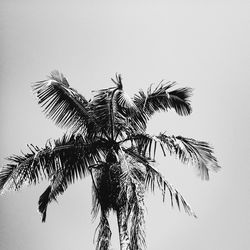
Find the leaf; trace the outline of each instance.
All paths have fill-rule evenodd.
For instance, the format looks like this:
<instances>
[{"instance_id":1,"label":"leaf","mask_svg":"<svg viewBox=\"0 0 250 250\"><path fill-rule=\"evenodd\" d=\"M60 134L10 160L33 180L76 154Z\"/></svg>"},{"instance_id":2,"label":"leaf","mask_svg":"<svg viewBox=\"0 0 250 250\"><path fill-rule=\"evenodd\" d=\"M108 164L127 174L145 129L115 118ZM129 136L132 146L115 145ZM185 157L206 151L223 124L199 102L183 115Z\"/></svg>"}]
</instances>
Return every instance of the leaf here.
<instances>
[{"instance_id":1,"label":"leaf","mask_svg":"<svg viewBox=\"0 0 250 250\"><path fill-rule=\"evenodd\" d=\"M169 90L175 85L174 81L173 83L166 82L168 83L161 83L152 91L151 86L145 94L143 90L140 90L138 94L134 98L134 102L140 111L140 114L136 114L138 116L140 115L140 120L143 120L144 125L146 125L146 121L154 114L158 111L168 111L169 109L173 109L180 115L188 115L192 112L191 106L189 100L190 95L191 97L192 89L190 88L181 88L173 90Z\"/></svg>"},{"instance_id":2,"label":"leaf","mask_svg":"<svg viewBox=\"0 0 250 250\"><path fill-rule=\"evenodd\" d=\"M152 192L154 189L156 184L162 192L163 198L163 202L165 199L166 190L168 190L170 194L171 202L172 207L173 205L173 197L176 202L176 203L179 209L180 207L180 201L181 201L184 208L185 212L192 216L196 217L195 213L193 212L191 208L180 193L174 188L172 186L152 164L149 163L151 162L144 157L139 155L132 148L128 149L124 149L125 152L130 155L139 162L143 164L146 167L147 173L145 180L147 180L145 182L146 188L151 188Z\"/></svg>"},{"instance_id":3,"label":"leaf","mask_svg":"<svg viewBox=\"0 0 250 250\"><path fill-rule=\"evenodd\" d=\"M50 201L50 195L52 187L50 186L48 186L48 187L40 197L39 199L38 206L39 211L42 215L42 222L45 222L46 220L47 206Z\"/></svg>"},{"instance_id":4,"label":"leaf","mask_svg":"<svg viewBox=\"0 0 250 250\"><path fill-rule=\"evenodd\" d=\"M82 136L79 135L67 137L66 135L60 139L56 140L53 145L46 145L45 148L40 148L33 146L33 148L29 147L33 151L19 156L15 155L8 158L9 163L0 170L0 191L11 189L18 190L25 184L36 184L44 178L50 179L60 170L68 168L67 177L68 182L72 183L77 179L85 177L88 172L88 166L95 164L97 160L101 160L103 148L106 142L100 141L97 137L94 142L84 140Z\"/></svg>"},{"instance_id":5,"label":"leaf","mask_svg":"<svg viewBox=\"0 0 250 250\"><path fill-rule=\"evenodd\" d=\"M209 171L217 171L221 168L218 164L217 160L213 154L213 150L207 142L194 140L194 139L182 137L183 136L167 136L163 133L156 137L162 142L165 148L169 150L170 154L174 154L184 163L190 163L196 167L202 179L209 180Z\"/></svg>"},{"instance_id":6,"label":"leaf","mask_svg":"<svg viewBox=\"0 0 250 250\"><path fill-rule=\"evenodd\" d=\"M93 99L90 104L91 109L94 116L97 124L98 124L97 129L104 131L113 139L117 138L121 138L131 131L133 133L138 132L143 130L144 122L138 115L139 111L133 99L124 91L123 86L120 75L116 75L116 80L112 79L116 86L117 87L106 88L94 92L96 93Z\"/></svg>"},{"instance_id":7,"label":"leaf","mask_svg":"<svg viewBox=\"0 0 250 250\"><path fill-rule=\"evenodd\" d=\"M47 211L47 207L52 201L56 201L56 199L59 194L63 194L66 190L68 186L68 185L71 181L70 179L70 175L67 173L71 170L67 169L65 170L60 170L56 172L53 176L51 183L40 197L38 203L38 209L39 211L42 215L42 222L45 222L46 220Z\"/></svg>"},{"instance_id":8,"label":"leaf","mask_svg":"<svg viewBox=\"0 0 250 250\"><path fill-rule=\"evenodd\" d=\"M100 231L99 232L97 237L97 241L96 250L108 250L111 242L111 235L112 235L108 220L107 219L107 215L102 212L101 215L100 222L96 230Z\"/></svg>"},{"instance_id":9,"label":"leaf","mask_svg":"<svg viewBox=\"0 0 250 250\"><path fill-rule=\"evenodd\" d=\"M130 203L132 207L131 210L131 222L130 237L130 241L131 249L142 249L146 248L146 244L145 237L146 237L145 230L145 224L144 211L145 213L144 197L145 189L143 183L140 183L136 182L138 183L133 183L133 198L132 198Z\"/></svg>"},{"instance_id":10,"label":"leaf","mask_svg":"<svg viewBox=\"0 0 250 250\"><path fill-rule=\"evenodd\" d=\"M14 155L7 158L7 160L10 162L0 170L0 191L3 192L9 190L18 190L25 184L29 184L33 183L36 184L39 180L39 178L43 178L46 169L42 169L38 163L37 156L37 152L31 152L18 156L19 155ZM47 149L43 149L40 153L40 162L43 162L44 156L49 154ZM47 165L48 169L49 169L49 164Z\"/></svg>"},{"instance_id":11,"label":"leaf","mask_svg":"<svg viewBox=\"0 0 250 250\"><path fill-rule=\"evenodd\" d=\"M1 169L0 176L0 189L1 193L5 190L6 190L10 187L6 188L7 184L8 186L9 180L10 178L11 180L11 176L14 171L16 167L16 165L14 164L7 164L6 166ZM15 185L15 182L13 182L12 185Z\"/></svg>"},{"instance_id":12,"label":"leaf","mask_svg":"<svg viewBox=\"0 0 250 250\"><path fill-rule=\"evenodd\" d=\"M158 136L151 136L147 134L143 133L141 134L136 134L126 139L126 141L130 140L135 144L140 155L151 158L152 151L155 156L155 154L157 145L160 144L164 156L166 156L165 151L169 151L170 155L174 155L184 163L187 164L191 164L197 168L198 172L202 179L209 180L209 171L218 171L220 168L216 159L213 152L213 149L207 142L195 140L190 138L186 138L181 136L168 136L162 133ZM152 148L152 142L156 142Z\"/></svg>"},{"instance_id":13,"label":"leaf","mask_svg":"<svg viewBox=\"0 0 250 250\"><path fill-rule=\"evenodd\" d=\"M110 102L111 94L114 89L115 88L111 88L107 89L103 89L98 91L95 91L96 93L93 99L90 103L90 108L91 110L97 125L96 128L99 131L104 131L109 134L111 133L110 113Z\"/></svg>"},{"instance_id":14,"label":"leaf","mask_svg":"<svg viewBox=\"0 0 250 250\"><path fill-rule=\"evenodd\" d=\"M50 118L55 121L55 123L61 127L66 128L71 128L75 131L85 131L88 126L93 122L91 118L87 100L75 90L69 86L68 82L64 76L57 71L53 71L48 79L48 80L37 82L33 84L33 90L38 99L38 102L42 107L48 118Z\"/></svg>"}]
</instances>

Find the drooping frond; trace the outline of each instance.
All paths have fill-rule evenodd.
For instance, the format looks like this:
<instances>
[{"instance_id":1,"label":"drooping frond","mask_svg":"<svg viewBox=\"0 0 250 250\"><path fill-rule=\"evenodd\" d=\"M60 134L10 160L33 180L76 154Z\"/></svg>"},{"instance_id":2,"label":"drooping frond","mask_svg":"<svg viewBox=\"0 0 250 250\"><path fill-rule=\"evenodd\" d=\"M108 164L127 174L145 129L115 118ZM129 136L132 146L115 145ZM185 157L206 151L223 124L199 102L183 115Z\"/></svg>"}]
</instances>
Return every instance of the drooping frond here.
<instances>
[{"instance_id":1,"label":"drooping frond","mask_svg":"<svg viewBox=\"0 0 250 250\"><path fill-rule=\"evenodd\" d=\"M157 138L164 144L165 148L169 149L170 154L175 154L179 159L185 163L190 163L198 168L198 172L202 179L209 180L209 171L217 171L221 168L218 164L217 160L213 154L213 150L207 142L194 140L194 139L182 137L183 136L167 136L164 134L160 134Z\"/></svg>"},{"instance_id":2,"label":"drooping frond","mask_svg":"<svg viewBox=\"0 0 250 250\"><path fill-rule=\"evenodd\" d=\"M52 199L51 200L50 195L52 188L52 187L53 186L49 185L40 197L39 200L38 205L38 209L39 211L42 215L42 222L45 222L46 221L47 211L47 207L49 203L50 203Z\"/></svg>"},{"instance_id":3,"label":"drooping frond","mask_svg":"<svg viewBox=\"0 0 250 250\"><path fill-rule=\"evenodd\" d=\"M88 126L92 123L91 114L88 107L88 101L80 94L77 91L70 87L68 82L64 76L57 71L53 71L47 80L38 82L33 84L33 88L34 92L38 99L39 104L42 106L44 111L48 117L55 121L56 124L64 128L71 128L75 131L81 132L85 131Z\"/></svg>"},{"instance_id":4,"label":"drooping frond","mask_svg":"<svg viewBox=\"0 0 250 250\"><path fill-rule=\"evenodd\" d=\"M220 167L217 162L217 160L213 154L213 150L207 142L194 140L194 139L187 138L180 136L168 136L164 134L160 134L159 136L151 136L147 134L138 134L131 137L131 141L133 141L137 146L138 151L140 155L155 159L155 157L157 146L161 149L164 155L166 155L166 151L180 159L184 163L189 163L196 167L201 178L208 180L209 178L209 171L218 171Z\"/></svg>"},{"instance_id":5,"label":"drooping frond","mask_svg":"<svg viewBox=\"0 0 250 250\"><path fill-rule=\"evenodd\" d=\"M111 240L111 235L112 235L108 220L107 219L107 215L103 213L101 213L100 223L99 224L97 228L98 232L97 241L96 250L108 250L110 246Z\"/></svg>"},{"instance_id":6,"label":"drooping frond","mask_svg":"<svg viewBox=\"0 0 250 250\"><path fill-rule=\"evenodd\" d=\"M180 204L182 204L184 209L186 213L195 217L196 217L195 213L193 212L191 208L180 193L167 181L157 169L153 166L151 161L142 156L137 153L135 149L131 148L127 149L124 149L126 153L145 166L147 171L145 179L145 184L146 188L151 188L152 192L155 188L156 184L162 192L163 198L163 202L165 199L166 190L168 190L170 195L171 200L171 204L173 207L175 201L179 209L180 209Z\"/></svg>"},{"instance_id":7,"label":"drooping frond","mask_svg":"<svg viewBox=\"0 0 250 250\"><path fill-rule=\"evenodd\" d=\"M145 210L144 201L144 196L145 190L144 183L133 183L133 196L131 199L131 224L130 237L130 241L131 249L140 250L145 248L146 247L145 234L145 223L144 214Z\"/></svg>"},{"instance_id":8,"label":"drooping frond","mask_svg":"<svg viewBox=\"0 0 250 250\"><path fill-rule=\"evenodd\" d=\"M139 186L144 185L145 179L145 169L144 165L134 159L134 158L127 154L125 152L123 149L120 149L119 154L119 161L121 166L120 183L120 189L119 198L124 200L124 204L129 207L131 205L132 207L134 196L135 198L134 190L133 186ZM128 214L130 213L129 211Z\"/></svg>"},{"instance_id":9,"label":"drooping frond","mask_svg":"<svg viewBox=\"0 0 250 250\"><path fill-rule=\"evenodd\" d=\"M70 169L68 168L66 169L62 169L57 171L53 176L51 183L40 197L38 203L38 209L42 216L42 222L46 222L47 209L48 205L53 201L57 201L57 196L64 193L68 187L68 184L69 186L71 180L69 180L70 176Z\"/></svg>"},{"instance_id":10,"label":"drooping frond","mask_svg":"<svg viewBox=\"0 0 250 250\"><path fill-rule=\"evenodd\" d=\"M50 179L51 179L51 183L40 197L38 203L38 209L42 216L42 222L45 222L46 218L48 204L57 200L57 196L63 194L66 190L70 184L74 183L75 178L80 178L85 175L86 175L87 167L89 170L90 162L84 162L86 163L81 163L82 165L74 165L74 163L67 166L63 166L55 172L53 174ZM76 156L74 153L71 159L75 158L76 163L78 161ZM66 159L60 159L61 162L65 160ZM86 164L86 166L82 166L85 164ZM91 161L92 162L95 160Z\"/></svg>"},{"instance_id":11,"label":"drooping frond","mask_svg":"<svg viewBox=\"0 0 250 250\"><path fill-rule=\"evenodd\" d=\"M109 165L108 164L104 162L100 162L100 163L95 166L95 167L90 169L91 176L92 180L92 215L94 219L96 218L100 210L101 209L102 209L102 213L107 213L109 208L110 208L110 204L107 204L109 200L110 184L108 172Z\"/></svg>"},{"instance_id":12,"label":"drooping frond","mask_svg":"<svg viewBox=\"0 0 250 250\"><path fill-rule=\"evenodd\" d=\"M71 139L71 143L75 143L73 148L72 144L64 142L64 151L60 152L58 159L60 162L61 167L51 175L51 183L44 193L40 196L38 204L39 206L39 211L42 215L42 221L45 222L46 217L47 207L49 203L56 200L57 196L63 193L67 189L68 185L72 184L76 179L84 177L90 170L91 175L92 175L91 171L93 166L98 166L97 162L102 158L99 154L98 150L98 146L95 141L92 146L90 143L82 144L84 142L82 136L75 137L75 141ZM62 148L62 142L61 140L54 143L56 144L55 148L56 152Z\"/></svg>"},{"instance_id":13,"label":"drooping frond","mask_svg":"<svg viewBox=\"0 0 250 250\"><path fill-rule=\"evenodd\" d=\"M136 105L139 109L141 113L141 120L144 120L145 126L147 121L156 111L168 111L169 109L173 109L180 115L189 115L192 111L189 99L190 95L191 97L192 89L190 88L180 88L173 90L170 89L176 84L172 83L166 82L168 83L160 83L153 91L150 86L146 94L143 90L140 90L138 94L134 96L134 101Z\"/></svg>"},{"instance_id":14,"label":"drooping frond","mask_svg":"<svg viewBox=\"0 0 250 250\"><path fill-rule=\"evenodd\" d=\"M55 169L57 167L51 159L52 151L50 146L46 145L46 147L42 149L34 146L33 147L29 146L30 152L19 155L14 155L7 158L7 160L10 162L0 170L0 191L14 190L18 190L25 184L32 184L30 183L36 184L40 179L48 177Z\"/></svg>"},{"instance_id":15,"label":"drooping frond","mask_svg":"<svg viewBox=\"0 0 250 250\"><path fill-rule=\"evenodd\" d=\"M67 172L67 179L71 184L76 179L84 177L88 172L88 166L95 164L97 160L101 158L101 144L98 140L93 142L84 141L83 137L79 135L80 136L73 136L69 137L65 136L61 139L55 141L53 146L50 142L43 148L39 148L35 146L29 146L30 152L19 156L14 155L8 158L9 163L0 170L0 191L11 189L18 190L25 184L35 184L44 178L51 179L59 171L63 169L70 169Z\"/></svg>"}]
</instances>

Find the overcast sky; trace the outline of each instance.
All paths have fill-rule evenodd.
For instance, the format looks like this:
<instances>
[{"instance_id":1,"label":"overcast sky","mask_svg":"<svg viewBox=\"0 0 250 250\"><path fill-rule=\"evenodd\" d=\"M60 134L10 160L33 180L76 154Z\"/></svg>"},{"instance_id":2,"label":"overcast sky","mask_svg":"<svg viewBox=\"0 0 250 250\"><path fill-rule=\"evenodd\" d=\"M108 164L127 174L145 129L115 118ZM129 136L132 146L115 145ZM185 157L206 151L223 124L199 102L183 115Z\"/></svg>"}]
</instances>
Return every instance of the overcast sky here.
<instances>
[{"instance_id":1,"label":"overcast sky","mask_svg":"<svg viewBox=\"0 0 250 250\"><path fill-rule=\"evenodd\" d=\"M181 135L207 141L213 146L222 169L218 174L212 174L209 182L200 181L193 169L169 157L159 159L159 168L170 182L180 191L198 215L197 220L176 209L172 209L168 200L163 204L159 194L147 195L146 229L148 249L196 250L249 249L250 213L249 191L250 163L249 129L250 121L249 108L250 72L249 38L250 8L248 1L166 1L93 1L54 1L2 0L0 4L0 115L1 119L0 142L0 165L6 164L4 158L25 149L28 142L42 147L48 138L59 138L64 132L46 119L31 92L30 83L45 79L52 70L57 69L64 73L72 87L87 97L91 97L91 90L112 86L110 79L117 72L122 74L125 88L131 95L153 83L157 84L163 79L178 82L178 86L195 88L192 100L193 113L187 117L179 117L173 112L157 114L150 122L148 132L156 134L165 131L171 135ZM92 222L91 215L91 184L88 178L71 186L66 193L48 208L47 221L44 225L37 211L37 201L47 183L25 189L17 193L8 193L0 197L0 250L67 250L94 249L93 237L98 221ZM118 249L118 236L115 220L111 215L111 222L113 230L112 249Z\"/></svg>"}]
</instances>

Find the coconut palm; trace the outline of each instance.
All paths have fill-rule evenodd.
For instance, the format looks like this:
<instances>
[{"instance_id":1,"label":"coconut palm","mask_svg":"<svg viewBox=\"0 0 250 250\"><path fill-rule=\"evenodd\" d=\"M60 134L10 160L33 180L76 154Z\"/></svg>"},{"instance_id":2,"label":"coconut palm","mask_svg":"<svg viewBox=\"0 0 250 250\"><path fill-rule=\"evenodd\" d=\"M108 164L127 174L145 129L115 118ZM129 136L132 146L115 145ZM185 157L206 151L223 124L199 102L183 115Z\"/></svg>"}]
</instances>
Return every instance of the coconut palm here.
<instances>
[{"instance_id":1,"label":"coconut palm","mask_svg":"<svg viewBox=\"0 0 250 250\"><path fill-rule=\"evenodd\" d=\"M208 179L210 170L217 171L219 167L211 147L205 142L179 136L171 136L164 133L157 135L150 135L146 133L147 123L157 111L166 111L173 109L180 115L188 115L192 112L189 100L192 90L188 88L175 88L175 83L161 82L155 89L149 88L146 93L141 90L132 99L124 92L121 76L116 74L116 79L112 79L114 86L96 91L92 100L88 100L71 87L65 77L57 71L53 71L47 80L37 82L32 85L35 94L47 117L52 119L59 126L68 130L62 138L53 141L49 140L43 148L30 144L28 152L21 155L13 155L8 158L8 164L1 169L0 176L0 190L18 190L26 184L36 184L46 178L50 184L41 195L38 202L38 207L44 223L46 219L48 205L67 190L68 186L78 180L88 176L92 179L93 189L93 217L100 215L100 219L96 241L96 249L109 249L111 237L111 232L108 220L109 211L116 212L119 231L120 249L141 249L145 248L144 213L144 195L147 190L153 190L158 187L164 198L168 190L172 206L176 204L180 209L181 205L189 215L196 216L183 197L163 176L155 166L155 158L158 150L165 155L169 153L176 156L184 163L190 163L196 167L202 179Z\"/></svg>"}]
</instances>

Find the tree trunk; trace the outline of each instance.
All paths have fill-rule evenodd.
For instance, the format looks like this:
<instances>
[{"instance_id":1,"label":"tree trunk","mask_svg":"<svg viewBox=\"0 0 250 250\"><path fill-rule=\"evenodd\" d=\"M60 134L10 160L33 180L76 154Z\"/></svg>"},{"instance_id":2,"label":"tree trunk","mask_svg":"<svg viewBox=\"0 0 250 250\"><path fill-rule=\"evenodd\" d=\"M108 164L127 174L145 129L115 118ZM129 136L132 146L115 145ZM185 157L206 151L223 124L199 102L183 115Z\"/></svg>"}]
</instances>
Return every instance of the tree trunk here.
<instances>
[{"instance_id":1,"label":"tree trunk","mask_svg":"<svg viewBox=\"0 0 250 250\"><path fill-rule=\"evenodd\" d=\"M120 246L120 250L129 250L130 248L130 243L128 231L127 224L127 217L125 212L124 209L120 208L118 208L117 211L117 218L119 233Z\"/></svg>"}]
</instances>

